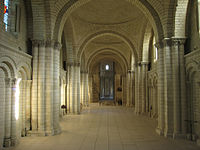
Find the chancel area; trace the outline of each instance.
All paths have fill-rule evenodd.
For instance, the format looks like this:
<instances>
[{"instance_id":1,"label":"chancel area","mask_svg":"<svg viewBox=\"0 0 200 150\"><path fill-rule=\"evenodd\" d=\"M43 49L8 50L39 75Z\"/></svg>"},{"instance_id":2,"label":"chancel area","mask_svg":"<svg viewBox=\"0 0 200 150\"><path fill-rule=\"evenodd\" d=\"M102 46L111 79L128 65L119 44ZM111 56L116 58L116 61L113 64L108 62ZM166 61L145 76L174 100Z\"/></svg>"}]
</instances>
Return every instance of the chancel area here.
<instances>
[{"instance_id":1,"label":"chancel area","mask_svg":"<svg viewBox=\"0 0 200 150\"><path fill-rule=\"evenodd\" d=\"M169 149L186 150L190 149L198 150L200 145L200 0L0 0L0 150L9 149L21 150L25 149L42 150L46 149L73 150L126 150Z\"/></svg>"}]
</instances>

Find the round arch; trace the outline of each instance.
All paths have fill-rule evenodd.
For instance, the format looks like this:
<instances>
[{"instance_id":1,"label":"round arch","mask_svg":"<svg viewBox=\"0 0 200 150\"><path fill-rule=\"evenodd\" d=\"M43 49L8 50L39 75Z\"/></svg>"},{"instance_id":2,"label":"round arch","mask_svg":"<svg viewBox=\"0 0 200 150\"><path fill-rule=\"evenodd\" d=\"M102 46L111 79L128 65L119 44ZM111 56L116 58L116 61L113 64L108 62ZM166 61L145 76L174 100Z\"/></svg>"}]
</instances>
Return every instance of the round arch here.
<instances>
[{"instance_id":1,"label":"round arch","mask_svg":"<svg viewBox=\"0 0 200 150\"><path fill-rule=\"evenodd\" d=\"M127 71L129 67L128 63L125 58L121 53L117 53L115 49L110 49L104 48L106 49L101 49L97 51L99 52L93 52L88 60L88 62L86 62L86 69L89 69L90 64L91 64L96 57L102 53L109 52L110 52L116 55L119 60L122 60L117 62L122 66L120 67L124 68L124 72L126 69Z\"/></svg>"},{"instance_id":2,"label":"round arch","mask_svg":"<svg viewBox=\"0 0 200 150\"><path fill-rule=\"evenodd\" d=\"M162 25L161 20L158 14L151 4L146 0L134 1L136 0L124 0L126 1L137 7L141 10L144 11L144 15L148 18L151 23L155 33L156 39L157 41L161 41L163 39L164 35L164 33ZM53 37L55 41L61 42L62 30L63 32L64 25L67 19L73 11L85 4L86 4L92 0L73 0L75 1L70 1L64 5L62 9L59 12L57 16L56 22L53 33Z\"/></svg>"},{"instance_id":3,"label":"round arch","mask_svg":"<svg viewBox=\"0 0 200 150\"><path fill-rule=\"evenodd\" d=\"M99 37L106 36L104 35L109 35L114 36L120 39L125 42L132 51L132 52L134 55L134 56L136 59L137 61L138 55L137 51L136 51L134 46L132 42L127 38L125 37L127 36L123 35L120 33L113 31L109 30L105 30L103 31L99 31L101 32L94 33L90 35L86 38L85 39L78 50L77 56L78 60L80 60L83 53L87 45L93 40Z\"/></svg>"},{"instance_id":4,"label":"round arch","mask_svg":"<svg viewBox=\"0 0 200 150\"><path fill-rule=\"evenodd\" d=\"M102 60L113 59L115 63L116 62L119 63L120 66L123 73L124 75L126 72L127 71L123 68L123 64L119 62L119 59L113 56L104 56L102 57L97 57L99 58L95 59L95 62L91 61L94 63L90 63L88 67L89 68L93 68L96 64ZM90 73L91 70L87 71Z\"/></svg>"},{"instance_id":5,"label":"round arch","mask_svg":"<svg viewBox=\"0 0 200 150\"><path fill-rule=\"evenodd\" d=\"M6 64L8 67L10 71L11 75L11 77L15 78L17 75L17 67L15 66L17 66L13 59L7 56L4 56L0 58L0 63L2 64Z\"/></svg>"}]
</instances>

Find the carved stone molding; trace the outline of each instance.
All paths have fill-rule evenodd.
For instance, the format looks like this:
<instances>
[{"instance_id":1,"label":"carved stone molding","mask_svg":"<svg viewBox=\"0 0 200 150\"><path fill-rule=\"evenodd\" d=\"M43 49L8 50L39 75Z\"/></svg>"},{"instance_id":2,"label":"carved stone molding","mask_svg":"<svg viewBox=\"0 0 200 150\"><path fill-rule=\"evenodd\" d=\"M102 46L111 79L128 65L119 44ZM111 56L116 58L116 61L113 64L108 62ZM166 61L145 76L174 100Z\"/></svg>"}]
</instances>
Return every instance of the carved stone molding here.
<instances>
[{"instance_id":1,"label":"carved stone molding","mask_svg":"<svg viewBox=\"0 0 200 150\"><path fill-rule=\"evenodd\" d=\"M54 49L59 51L61 49L62 45L61 43L57 42L55 42L54 45Z\"/></svg>"},{"instance_id":2,"label":"carved stone molding","mask_svg":"<svg viewBox=\"0 0 200 150\"><path fill-rule=\"evenodd\" d=\"M172 45L172 39L170 38L164 38L163 41L163 46L166 47L166 46L171 47Z\"/></svg>"},{"instance_id":3,"label":"carved stone molding","mask_svg":"<svg viewBox=\"0 0 200 150\"><path fill-rule=\"evenodd\" d=\"M171 38L172 40L172 45L176 46L183 45L185 44L186 38Z\"/></svg>"}]
</instances>

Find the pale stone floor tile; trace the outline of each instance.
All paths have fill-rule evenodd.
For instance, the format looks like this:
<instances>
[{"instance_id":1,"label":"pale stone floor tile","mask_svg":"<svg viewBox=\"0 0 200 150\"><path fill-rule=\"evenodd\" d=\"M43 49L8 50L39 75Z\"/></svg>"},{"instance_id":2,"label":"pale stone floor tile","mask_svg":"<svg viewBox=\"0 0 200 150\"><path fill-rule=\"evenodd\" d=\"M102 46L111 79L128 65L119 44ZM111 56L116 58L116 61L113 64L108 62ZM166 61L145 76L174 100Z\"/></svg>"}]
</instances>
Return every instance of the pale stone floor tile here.
<instances>
[{"instance_id":1,"label":"pale stone floor tile","mask_svg":"<svg viewBox=\"0 0 200 150\"><path fill-rule=\"evenodd\" d=\"M197 147L194 142L183 140L174 140L169 138L165 138L157 135L155 131L156 125L156 120L152 119L147 116L139 116L134 114L134 110L131 108L122 107L106 106L94 107L84 109L81 115L67 115L61 119L61 124L62 132L60 135L45 137L26 137L20 139L20 144L15 147L5 149L8 150L200 150L200 147Z\"/></svg>"}]
</instances>

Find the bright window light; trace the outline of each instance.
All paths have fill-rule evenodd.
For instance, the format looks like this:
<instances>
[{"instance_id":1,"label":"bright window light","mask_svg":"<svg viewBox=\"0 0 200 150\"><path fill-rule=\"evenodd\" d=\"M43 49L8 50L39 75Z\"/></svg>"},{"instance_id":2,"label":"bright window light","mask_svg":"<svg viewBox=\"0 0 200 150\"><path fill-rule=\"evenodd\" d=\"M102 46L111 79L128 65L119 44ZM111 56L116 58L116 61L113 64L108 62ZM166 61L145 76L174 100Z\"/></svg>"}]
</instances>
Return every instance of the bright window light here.
<instances>
[{"instance_id":1,"label":"bright window light","mask_svg":"<svg viewBox=\"0 0 200 150\"><path fill-rule=\"evenodd\" d=\"M107 70L109 70L109 65L106 65L105 68Z\"/></svg>"},{"instance_id":2,"label":"bright window light","mask_svg":"<svg viewBox=\"0 0 200 150\"><path fill-rule=\"evenodd\" d=\"M155 41L155 36L153 39L153 49L154 61L155 63L158 59L158 50L156 46L155 47L156 42Z\"/></svg>"}]
</instances>

